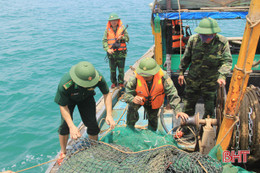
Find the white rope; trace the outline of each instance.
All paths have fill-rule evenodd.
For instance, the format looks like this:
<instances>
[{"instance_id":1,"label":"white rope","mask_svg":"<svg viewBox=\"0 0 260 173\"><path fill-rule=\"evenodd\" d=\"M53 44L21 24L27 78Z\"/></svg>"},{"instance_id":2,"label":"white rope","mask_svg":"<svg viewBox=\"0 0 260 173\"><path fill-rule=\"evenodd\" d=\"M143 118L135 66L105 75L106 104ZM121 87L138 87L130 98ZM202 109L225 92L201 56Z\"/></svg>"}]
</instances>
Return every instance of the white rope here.
<instances>
[{"instance_id":1,"label":"white rope","mask_svg":"<svg viewBox=\"0 0 260 173\"><path fill-rule=\"evenodd\" d=\"M250 24L250 28L252 28L259 24L260 22L260 20L256 21L251 21L251 20L248 15L246 15L246 19L249 24Z\"/></svg>"}]
</instances>

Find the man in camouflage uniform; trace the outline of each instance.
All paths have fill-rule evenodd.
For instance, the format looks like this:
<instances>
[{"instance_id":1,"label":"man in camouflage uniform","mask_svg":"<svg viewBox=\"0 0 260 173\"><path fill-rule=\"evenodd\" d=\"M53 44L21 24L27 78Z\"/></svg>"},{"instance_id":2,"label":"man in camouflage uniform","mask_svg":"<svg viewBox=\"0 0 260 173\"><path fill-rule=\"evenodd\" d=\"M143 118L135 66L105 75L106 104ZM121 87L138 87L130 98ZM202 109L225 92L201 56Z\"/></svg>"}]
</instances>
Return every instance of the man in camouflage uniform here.
<instances>
[{"instance_id":1,"label":"man in camouflage uniform","mask_svg":"<svg viewBox=\"0 0 260 173\"><path fill-rule=\"evenodd\" d=\"M184 99L184 112L188 114L189 116L193 116L195 112L195 107L198 100L201 95L204 101L204 105L205 109L204 118L208 115L215 117L214 109L215 105L214 103L217 89L218 85L223 86L226 84L226 77L230 72L232 65L232 59L229 46L228 40L223 36L215 33L221 32L216 20L209 18L205 18L200 22L198 27L194 30L199 34L192 35L189 40L182 59L180 65L180 74L178 79L178 83L183 86L184 78L184 74L185 70L189 67L189 71L186 79L186 83Z\"/></svg>"},{"instance_id":2,"label":"man in camouflage uniform","mask_svg":"<svg viewBox=\"0 0 260 173\"><path fill-rule=\"evenodd\" d=\"M103 47L104 49L107 53L109 59L110 71L110 78L112 83L111 88L117 87L117 83L120 87L123 87L124 79L124 75L125 59L127 55L126 42L129 42L129 38L127 30L123 30L126 28L122 25L122 22L116 13L111 13L109 17L109 18L106 29L104 33L103 40ZM116 68L118 68L119 73L118 77L118 81L117 82L116 73ZM113 43L115 47L115 44L116 40L118 40L117 48L113 47ZM123 34L121 33L124 32Z\"/></svg>"},{"instance_id":3,"label":"man in camouflage uniform","mask_svg":"<svg viewBox=\"0 0 260 173\"><path fill-rule=\"evenodd\" d=\"M177 91L171 79L166 72L161 69L154 59L150 58L143 58L140 62L135 72L136 75L129 79L126 85L126 90L124 95L124 99L129 105L127 115L127 126L133 128L135 124L139 118L138 110L143 104L145 111L145 113L148 119L148 129L156 131L158 124L158 117L157 115L160 108L164 101L165 94L168 96L171 107L175 110L176 114L176 118L180 117L184 120L188 119L188 115L182 112L179 102L181 101L177 93Z\"/></svg>"},{"instance_id":4,"label":"man in camouflage uniform","mask_svg":"<svg viewBox=\"0 0 260 173\"><path fill-rule=\"evenodd\" d=\"M73 120L73 112L76 105L80 113L81 118L84 124L87 128L87 133L89 138L94 140L98 140L98 134L100 130L97 123L96 116L96 105L94 97L95 93L94 89L97 87L99 88L103 95L107 113L106 122L113 130L115 123L112 117L112 98L110 93L109 95L109 89L105 80L101 73L96 70L92 64L86 61L83 61L71 67L70 72L65 74L62 78L59 84L54 101L59 105L61 114L61 123L58 131L61 149L61 154L58 163L60 164L65 156L66 152L66 148L69 135L73 139L78 139L81 135L79 129L74 125Z\"/></svg>"}]
</instances>

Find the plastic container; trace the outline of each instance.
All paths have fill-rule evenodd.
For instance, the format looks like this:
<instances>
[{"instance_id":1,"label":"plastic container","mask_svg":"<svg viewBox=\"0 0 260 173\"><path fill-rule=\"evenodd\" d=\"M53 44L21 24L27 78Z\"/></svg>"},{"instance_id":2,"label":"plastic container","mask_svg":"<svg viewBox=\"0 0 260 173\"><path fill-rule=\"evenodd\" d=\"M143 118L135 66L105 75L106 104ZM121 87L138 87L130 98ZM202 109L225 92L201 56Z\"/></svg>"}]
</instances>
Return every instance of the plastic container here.
<instances>
[{"instance_id":1,"label":"plastic container","mask_svg":"<svg viewBox=\"0 0 260 173\"><path fill-rule=\"evenodd\" d=\"M158 12L155 18L154 17L154 22L155 28L154 29L155 33L160 33L161 26L160 25L160 17L158 16Z\"/></svg>"}]
</instances>

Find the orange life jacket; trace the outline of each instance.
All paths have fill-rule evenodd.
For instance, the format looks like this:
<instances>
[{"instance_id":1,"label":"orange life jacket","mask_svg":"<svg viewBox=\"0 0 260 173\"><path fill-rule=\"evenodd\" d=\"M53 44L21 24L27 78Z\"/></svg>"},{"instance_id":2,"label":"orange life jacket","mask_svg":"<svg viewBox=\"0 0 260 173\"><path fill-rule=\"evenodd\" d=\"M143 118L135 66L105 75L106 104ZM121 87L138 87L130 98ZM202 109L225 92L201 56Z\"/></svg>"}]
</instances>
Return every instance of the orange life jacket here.
<instances>
[{"instance_id":1,"label":"orange life jacket","mask_svg":"<svg viewBox=\"0 0 260 173\"><path fill-rule=\"evenodd\" d=\"M147 102L149 102L148 104L152 106L152 109L159 109L161 106L163 104L165 95L164 90L162 78L164 75L162 69L160 69L158 73L154 75L153 82L150 92L149 90L146 82L143 77L139 75L135 72L137 80L136 92L138 96L139 96L143 97L144 101L141 105L143 105Z\"/></svg>"},{"instance_id":2,"label":"orange life jacket","mask_svg":"<svg viewBox=\"0 0 260 173\"><path fill-rule=\"evenodd\" d=\"M180 39L181 35L180 34L178 35L172 35L172 48L179 48L180 46ZM174 26L179 25L180 27L180 33L184 32L182 30L182 21L180 20L172 20L172 26ZM181 47L184 48L185 48L185 42L184 44L183 40L181 40Z\"/></svg>"},{"instance_id":3,"label":"orange life jacket","mask_svg":"<svg viewBox=\"0 0 260 173\"><path fill-rule=\"evenodd\" d=\"M182 21L178 19L176 20L172 20L172 26L179 25L180 25L181 28L182 26Z\"/></svg>"},{"instance_id":4,"label":"orange life jacket","mask_svg":"<svg viewBox=\"0 0 260 173\"><path fill-rule=\"evenodd\" d=\"M121 34L124 29L123 24L122 26L122 22L119 18L118 21L118 27L116 33L116 35L112 28L110 21L108 21L106 29L107 29L107 34L108 46L111 50L113 44L116 42L116 38L118 38ZM114 51L118 51L117 50L119 51L126 50L126 43L120 43L120 47L118 49L114 49ZM124 34L123 35L124 37Z\"/></svg>"},{"instance_id":5,"label":"orange life jacket","mask_svg":"<svg viewBox=\"0 0 260 173\"><path fill-rule=\"evenodd\" d=\"M172 35L172 48L179 48L180 46L180 39L181 35ZM184 44L183 40L181 40L181 47L184 48L185 48L185 42Z\"/></svg>"}]
</instances>

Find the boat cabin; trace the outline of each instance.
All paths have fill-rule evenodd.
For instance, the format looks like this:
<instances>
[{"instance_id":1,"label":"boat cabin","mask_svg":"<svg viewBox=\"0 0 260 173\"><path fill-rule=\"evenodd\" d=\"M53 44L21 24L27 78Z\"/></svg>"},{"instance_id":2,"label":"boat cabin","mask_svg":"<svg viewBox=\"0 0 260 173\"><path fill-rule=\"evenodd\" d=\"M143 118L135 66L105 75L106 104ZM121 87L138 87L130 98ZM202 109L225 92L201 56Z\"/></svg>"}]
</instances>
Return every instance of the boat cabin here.
<instances>
[{"instance_id":1,"label":"boat cabin","mask_svg":"<svg viewBox=\"0 0 260 173\"><path fill-rule=\"evenodd\" d=\"M171 77L181 97L183 94L184 86L180 87L177 81L179 74L179 64L185 50L185 46L187 43L190 35L195 34L194 30L198 25L201 19L208 17L216 19L222 31L220 34L225 36L229 41L233 61L232 70L237 62L246 21L246 17L248 13L250 2L250 0L242 0L236 1L232 0L192 0L194 1L186 0L179 1L173 0L155 0L152 5L152 14L151 19L152 31L154 36L155 50L155 58L158 64L165 70L167 70L163 63L165 63L167 54L171 54ZM260 68L259 64L260 58L260 45L258 41L258 46L256 52L252 69L253 71L250 75L248 85L252 84L259 87L260 73ZM226 90L228 90L232 74L230 74L227 78Z\"/></svg>"}]
</instances>

